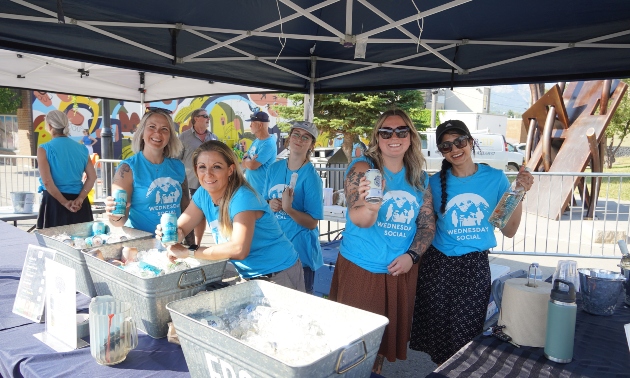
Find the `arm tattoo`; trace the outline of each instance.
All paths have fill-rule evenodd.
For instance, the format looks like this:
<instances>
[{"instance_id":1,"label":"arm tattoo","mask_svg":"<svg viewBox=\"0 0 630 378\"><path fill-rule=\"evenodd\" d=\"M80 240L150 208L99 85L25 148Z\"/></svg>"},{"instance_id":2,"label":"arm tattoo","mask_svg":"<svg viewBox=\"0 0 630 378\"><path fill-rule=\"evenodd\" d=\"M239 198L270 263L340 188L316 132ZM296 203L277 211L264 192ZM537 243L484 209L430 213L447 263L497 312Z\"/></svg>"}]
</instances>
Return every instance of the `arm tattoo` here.
<instances>
[{"instance_id":1,"label":"arm tattoo","mask_svg":"<svg viewBox=\"0 0 630 378\"><path fill-rule=\"evenodd\" d=\"M411 245L410 249L422 256L431 244L436 231L436 219L433 207L433 199L430 187L427 187L424 193L424 201L420 209L416 222L417 230Z\"/></svg>"},{"instance_id":2,"label":"arm tattoo","mask_svg":"<svg viewBox=\"0 0 630 378\"><path fill-rule=\"evenodd\" d=\"M347 205L348 208L358 208L363 205L356 206L356 203L359 199L359 193L358 188L361 178L365 176L365 172L357 172L355 167L353 166L350 170L346 176L345 183L345 190Z\"/></svg>"},{"instance_id":3,"label":"arm tattoo","mask_svg":"<svg viewBox=\"0 0 630 378\"><path fill-rule=\"evenodd\" d=\"M118 170L118 171L114 178L114 183L118 184L119 183L124 179L125 174L131 172L131 170L128 164L122 164Z\"/></svg>"}]
</instances>

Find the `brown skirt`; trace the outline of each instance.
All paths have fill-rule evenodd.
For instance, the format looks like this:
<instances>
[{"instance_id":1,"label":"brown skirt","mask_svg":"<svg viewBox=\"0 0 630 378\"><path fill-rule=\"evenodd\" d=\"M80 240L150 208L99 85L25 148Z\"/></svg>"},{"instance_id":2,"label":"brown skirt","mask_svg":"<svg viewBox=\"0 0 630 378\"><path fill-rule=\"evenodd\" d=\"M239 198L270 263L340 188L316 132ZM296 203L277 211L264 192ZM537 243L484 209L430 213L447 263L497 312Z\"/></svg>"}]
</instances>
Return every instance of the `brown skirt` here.
<instances>
[{"instance_id":1,"label":"brown skirt","mask_svg":"<svg viewBox=\"0 0 630 378\"><path fill-rule=\"evenodd\" d=\"M385 316L390 320L385 329L378 353L385 356L389 362L393 362L397 359L407 360L407 345L410 339L411 328L418 271L418 266L414 264L407 274L400 276L394 276L387 274L376 274L363 269L346 259L340 253L338 257L332 280L329 298L341 303Z\"/></svg>"}]
</instances>

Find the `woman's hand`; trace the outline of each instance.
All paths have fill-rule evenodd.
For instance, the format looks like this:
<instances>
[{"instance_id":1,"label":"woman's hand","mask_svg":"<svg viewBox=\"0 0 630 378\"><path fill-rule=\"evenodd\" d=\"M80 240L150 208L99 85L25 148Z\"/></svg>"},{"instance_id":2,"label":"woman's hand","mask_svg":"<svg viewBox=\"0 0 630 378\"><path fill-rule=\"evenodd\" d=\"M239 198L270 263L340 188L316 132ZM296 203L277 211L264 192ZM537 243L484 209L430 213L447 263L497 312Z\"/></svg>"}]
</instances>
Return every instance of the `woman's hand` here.
<instances>
[{"instance_id":1,"label":"woman's hand","mask_svg":"<svg viewBox=\"0 0 630 378\"><path fill-rule=\"evenodd\" d=\"M167 247L168 253L167 251L167 256L171 262L175 262L176 259L184 259L188 257L189 256L189 252L188 248L187 248L181 244L177 243L177 244L170 245Z\"/></svg>"},{"instance_id":2,"label":"woman's hand","mask_svg":"<svg viewBox=\"0 0 630 378\"><path fill-rule=\"evenodd\" d=\"M273 212L277 212L281 210L282 210L282 200L278 198L274 198L269 201L269 205Z\"/></svg>"},{"instance_id":3,"label":"woman's hand","mask_svg":"<svg viewBox=\"0 0 630 378\"><path fill-rule=\"evenodd\" d=\"M282 209L283 210L287 213L289 213L293 208L292 209L292 204L294 196L294 189L290 187L286 187L284 191L283 192L281 201Z\"/></svg>"},{"instance_id":4,"label":"woman's hand","mask_svg":"<svg viewBox=\"0 0 630 378\"><path fill-rule=\"evenodd\" d=\"M61 202L64 207L70 211L74 213L77 212L78 208L77 210L74 206L74 201L72 200L63 199L65 200L62 202Z\"/></svg>"},{"instance_id":5,"label":"woman's hand","mask_svg":"<svg viewBox=\"0 0 630 378\"><path fill-rule=\"evenodd\" d=\"M161 225L159 224L158 224L155 231L156 239L157 239L161 241L162 239L163 234ZM185 235L182 229L183 228L178 227L177 230L177 240L183 240L185 237Z\"/></svg>"},{"instance_id":6,"label":"woman's hand","mask_svg":"<svg viewBox=\"0 0 630 378\"><path fill-rule=\"evenodd\" d=\"M82 199L79 197L72 201L72 206L75 210L75 212L79 211L81 208L85 199Z\"/></svg>"},{"instance_id":7,"label":"woman's hand","mask_svg":"<svg viewBox=\"0 0 630 378\"><path fill-rule=\"evenodd\" d=\"M116 203L114 197L110 196L107 196L104 201L105 207L105 212L107 216L112 215L112 211L114 211L116 206Z\"/></svg>"},{"instance_id":8,"label":"woman's hand","mask_svg":"<svg viewBox=\"0 0 630 378\"><path fill-rule=\"evenodd\" d=\"M406 273L412 268L413 264L412 257L405 253L396 258L392 262L388 267L389 274L393 276L398 276Z\"/></svg>"},{"instance_id":9,"label":"woman's hand","mask_svg":"<svg viewBox=\"0 0 630 378\"><path fill-rule=\"evenodd\" d=\"M529 172L525 170L525 166L521 166L519 170L519 172L516 177L517 185L519 185L526 189L525 190L526 192L530 190L533 185L534 181L534 179L533 175Z\"/></svg>"},{"instance_id":10,"label":"woman's hand","mask_svg":"<svg viewBox=\"0 0 630 378\"><path fill-rule=\"evenodd\" d=\"M366 198L370 189L370 182L364 175L360 180L358 188L359 196L359 200L363 201L367 209L371 211L378 212L381 206L381 201L374 203L365 201L365 197ZM383 178L382 183L382 190L384 190L385 185L385 181Z\"/></svg>"}]
</instances>

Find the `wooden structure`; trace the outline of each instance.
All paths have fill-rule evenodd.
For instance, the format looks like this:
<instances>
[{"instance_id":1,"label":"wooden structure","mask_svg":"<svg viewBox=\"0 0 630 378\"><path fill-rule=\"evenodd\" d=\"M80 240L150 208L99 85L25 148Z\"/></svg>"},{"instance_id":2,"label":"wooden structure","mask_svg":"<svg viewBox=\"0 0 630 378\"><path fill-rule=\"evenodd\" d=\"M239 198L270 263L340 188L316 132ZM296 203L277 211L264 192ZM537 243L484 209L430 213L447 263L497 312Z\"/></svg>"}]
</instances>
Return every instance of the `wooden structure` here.
<instances>
[{"instance_id":1,"label":"wooden structure","mask_svg":"<svg viewBox=\"0 0 630 378\"><path fill-rule=\"evenodd\" d=\"M606 80L602 81L574 82L557 84L547 92L523 114L522 118L527 130L526 166L533 171L544 172L583 172L590 163L593 172L602 172L606 143L605 131L618 105L627 89L627 85L619 80ZM529 194L526 211L558 220L573 198L574 189L578 189L588 211L586 217L592 219L599 192L599 180L591 179L590 192L583 178L566 176L535 176L535 183Z\"/></svg>"}]
</instances>

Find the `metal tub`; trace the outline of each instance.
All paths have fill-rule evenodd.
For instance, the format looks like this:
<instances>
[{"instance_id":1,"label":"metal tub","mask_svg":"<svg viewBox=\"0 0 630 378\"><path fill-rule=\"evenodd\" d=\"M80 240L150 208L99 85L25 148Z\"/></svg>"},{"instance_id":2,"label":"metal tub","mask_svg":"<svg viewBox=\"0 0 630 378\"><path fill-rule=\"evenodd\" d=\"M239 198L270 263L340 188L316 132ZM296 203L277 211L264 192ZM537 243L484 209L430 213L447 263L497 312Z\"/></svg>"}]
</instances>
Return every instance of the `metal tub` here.
<instances>
[{"instance_id":1,"label":"metal tub","mask_svg":"<svg viewBox=\"0 0 630 378\"><path fill-rule=\"evenodd\" d=\"M580 282L580 290L582 294L582 302L583 310L591 314L608 316L613 315L619 296L623 289L623 285L626 281L623 275L612 271L602 269L583 268L578 269Z\"/></svg>"},{"instance_id":2,"label":"metal tub","mask_svg":"<svg viewBox=\"0 0 630 378\"><path fill-rule=\"evenodd\" d=\"M189 298L169 303L167 308L170 312L192 377L210 377L224 375L237 377L369 377L380 344L384 329L388 322L386 317L286 288L276 284L259 280L255 280L206 293ZM253 298L265 296L272 308L283 309L299 314L307 314L318 321L329 338L333 351L322 357L298 366L289 365L274 357L252 348L241 341L193 319L190 315L206 310L215 313L221 313L227 308L244 305L251 302ZM327 323L349 330L344 337L333 332L329 335L325 327Z\"/></svg>"},{"instance_id":3,"label":"metal tub","mask_svg":"<svg viewBox=\"0 0 630 378\"><path fill-rule=\"evenodd\" d=\"M81 251L81 248L75 248L71 246L53 238L53 236L65 233L74 237L88 237L92 235L92 226L94 222L86 222L69 225L43 229L39 229L34 232L38 240L40 245L57 250L54 260L68 267L75 269L76 275L76 287L78 291L88 296L93 297L97 295L85 261L84 255ZM110 227L111 235L126 236L128 240L125 242L136 240L153 238L153 234L144 231L126 227ZM121 244L123 242L111 245Z\"/></svg>"},{"instance_id":4,"label":"metal tub","mask_svg":"<svg viewBox=\"0 0 630 378\"><path fill-rule=\"evenodd\" d=\"M152 278L141 278L86 253L85 258L97 295L113 295L117 300L126 301L132 303L132 315L138 328L154 338L161 338L167 335L168 327L167 323L171 320L169 312L166 308L167 303L192 296L204 289L206 284L222 279L227 260L211 261L199 260L201 266ZM103 246L99 247L105 260L121 258L123 246L130 247L135 247L139 250L146 250L154 248L164 250L162 244L156 239L146 239Z\"/></svg>"}]
</instances>

